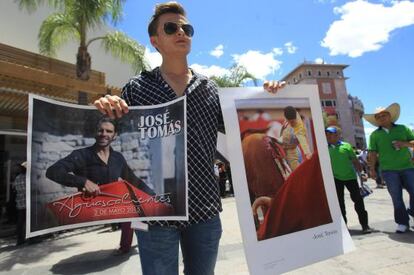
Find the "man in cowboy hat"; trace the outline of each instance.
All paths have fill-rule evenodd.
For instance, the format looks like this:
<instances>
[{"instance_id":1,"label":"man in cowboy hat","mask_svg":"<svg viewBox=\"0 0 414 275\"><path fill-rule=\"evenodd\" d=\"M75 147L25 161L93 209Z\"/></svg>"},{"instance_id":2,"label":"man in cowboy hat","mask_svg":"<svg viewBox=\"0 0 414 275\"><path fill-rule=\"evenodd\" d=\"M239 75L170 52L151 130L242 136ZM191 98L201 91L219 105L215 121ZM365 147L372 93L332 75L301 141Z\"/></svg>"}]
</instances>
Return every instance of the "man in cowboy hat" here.
<instances>
[{"instance_id":1,"label":"man in cowboy hat","mask_svg":"<svg viewBox=\"0 0 414 275\"><path fill-rule=\"evenodd\" d=\"M409 147L414 148L414 134L412 130L403 125L395 124L400 114L400 106L396 102L385 108L377 108L374 114L367 114L363 117L373 125L378 127L370 136L369 146L370 172L373 178L376 178L375 163L378 161L382 170L382 176L385 181L394 206L394 220L398 224L396 232L401 233L409 231L409 215L414 216L414 166L412 162ZM410 196L410 206L406 210L402 195L403 187L407 190Z\"/></svg>"}]
</instances>

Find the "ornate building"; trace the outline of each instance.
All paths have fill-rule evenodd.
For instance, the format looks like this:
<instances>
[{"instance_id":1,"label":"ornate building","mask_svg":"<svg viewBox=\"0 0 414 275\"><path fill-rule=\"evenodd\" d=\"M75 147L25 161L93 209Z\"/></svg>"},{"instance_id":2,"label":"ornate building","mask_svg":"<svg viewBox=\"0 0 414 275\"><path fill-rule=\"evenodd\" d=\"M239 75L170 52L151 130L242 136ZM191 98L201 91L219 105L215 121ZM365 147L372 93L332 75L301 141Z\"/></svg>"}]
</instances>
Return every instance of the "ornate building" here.
<instances>
[{"instance_id":1,"label":"ornate building","mask_svg":"<svg viewBox=\"0 0 414 275\"><path fill-rule=\"evenodd\" d=\"M346 78L343 71L349 65L333 64L320 64L305 62L295 68L282 79L289 84L313 84L318 86L320 101L321 99L321 106L325 116L327 125L337 125L341 127L343 131L343 138L358 148L365 148L366 144L364 130L362 122L362 116L364 112L364 108L362 103L359 99L348 94L346 86Z\"/></svg>"}]
</instances>

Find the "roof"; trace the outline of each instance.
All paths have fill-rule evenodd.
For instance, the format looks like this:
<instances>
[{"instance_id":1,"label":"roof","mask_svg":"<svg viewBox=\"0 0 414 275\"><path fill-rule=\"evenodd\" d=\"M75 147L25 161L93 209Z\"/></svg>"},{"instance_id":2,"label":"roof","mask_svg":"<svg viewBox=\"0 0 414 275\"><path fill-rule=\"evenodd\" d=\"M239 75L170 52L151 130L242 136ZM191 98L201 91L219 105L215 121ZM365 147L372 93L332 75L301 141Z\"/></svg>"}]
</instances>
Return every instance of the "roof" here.
<instances>
[{"instance_id":1,"label":"roof","mask_svg":"<svg viewBox=\"0 0 414 275\"><path fill-rule=\"evenodd\" d=\"M76 103L78 99L78 91L84 91L88 96L89 103L100 96L109 92L113 94L120 94L119 88L105 86L105 73L92 70L88 81L83 81L76 78L76 65L19 49L0 43L0 114L8 116L17 116L21 117L26 116L28 107L27 102L28 94L31 93L67 102Z\"/></svg>"},{"instance_id":2,"label":"roof","mask_svg":"<svg viewBox=\"0 0 414 275\"><path fill-rule=\"evenodd\" d=\"M293 74L297 71L303 68L339 68L342 70L348 67L350 65L340 64L329 64L321 63L323 64L311 62L306 61L300 64L283 77L282 80L286 80Z\"/></svg>"}]
</instances>

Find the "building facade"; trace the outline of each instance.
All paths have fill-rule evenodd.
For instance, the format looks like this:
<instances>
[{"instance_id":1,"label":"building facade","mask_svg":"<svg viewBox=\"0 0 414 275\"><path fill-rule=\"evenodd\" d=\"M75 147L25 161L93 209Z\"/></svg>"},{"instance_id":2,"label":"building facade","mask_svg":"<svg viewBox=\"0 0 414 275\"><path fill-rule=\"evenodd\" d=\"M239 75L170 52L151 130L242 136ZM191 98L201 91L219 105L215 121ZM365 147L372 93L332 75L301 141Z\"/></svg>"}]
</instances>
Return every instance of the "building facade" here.
<instances>
[{"instance_id":1,"label":"building facade","mask_svg":"<svg viewBox=\"0 0 414 275\"><path fill-rule=\"evenodd\" d=\"M343 134L343 138L358 148L366 148L366 143L362 120L362 116L364 112L364 107L361 100L348 94L346 86L347 77L344 76L344 70L349 65L335 64L320 64L308 62L303 62L281 79L292 85L299 84L310 84L317 85L323 113L324 113L326 126L332 125L336 125L342 128Z\"/></svg>"},{"instance_id":2,"label":"building facade","mask_svg":"<svg viewBox=\"0 0 414 275\"><path fill-rule=\"evenodd\" d=\"M105 94L120 94L120 89L106 85L105 73L92 70L89 81L83 81L76 78L76 65L47 57L0 43L0 210L10 199L10 183L15 175L14 167L26 160L26 148L28 112L28 97L29 93L35 94L61 101L72 103L80 103L87 104L93 102L97 98Z\"/></svg>"}]
</instances>

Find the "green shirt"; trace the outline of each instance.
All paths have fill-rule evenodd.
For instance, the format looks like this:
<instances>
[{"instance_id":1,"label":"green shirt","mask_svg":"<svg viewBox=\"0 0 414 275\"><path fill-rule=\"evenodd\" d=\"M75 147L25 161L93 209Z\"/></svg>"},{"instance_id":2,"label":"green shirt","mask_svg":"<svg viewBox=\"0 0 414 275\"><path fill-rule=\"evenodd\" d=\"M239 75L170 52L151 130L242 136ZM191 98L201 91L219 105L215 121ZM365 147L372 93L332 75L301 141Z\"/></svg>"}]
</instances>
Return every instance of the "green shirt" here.
<instances>
[{"instance_id":1,"label":"green shirt","mask_svg":"<svg viewBox=\"0 0 414 275\"><path fill-rule=\"evenodd\" d=\"M379 156L379 163L382 170L402 170L412 168L414 168L414 166L411 160L411 155L407 147L403 147L398 150L395 149L391 141L410 141L414 140L414 135L413 131L404 125L400 125L394 124L388 132L381 127L377 129L370 135L369 150L377 152Z\"/></svg>"},{"instance_id":2,"label":"green shirt","mask_svg":"<svg viewBox=\"0 0 414 275\"><path fill-rule=\"evenodd\" d=\"M356 179L356 173L353 165L352 160L356 159L356 156L352 147L349 143L344 142L340 141L335 145L329 145L329 152L331 160L332 168L335 179L336 178L343 181Z\"/></svg>"}]
</instances>

